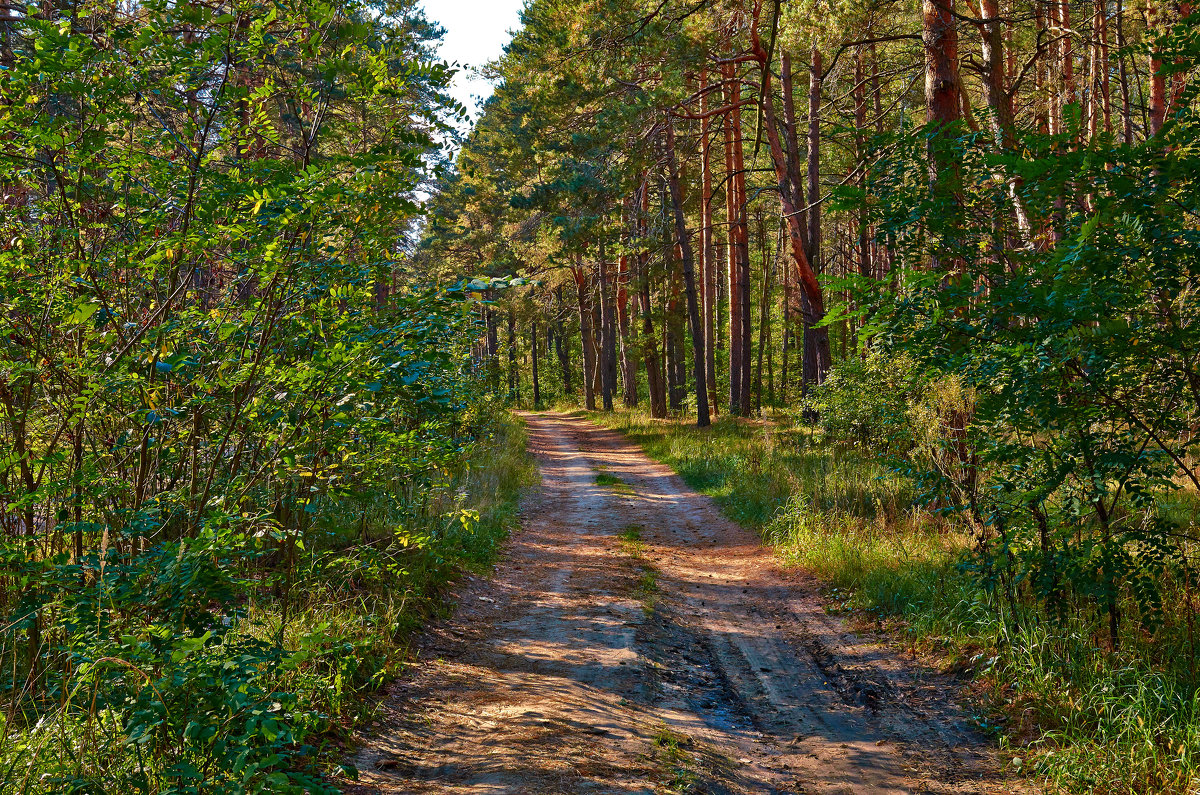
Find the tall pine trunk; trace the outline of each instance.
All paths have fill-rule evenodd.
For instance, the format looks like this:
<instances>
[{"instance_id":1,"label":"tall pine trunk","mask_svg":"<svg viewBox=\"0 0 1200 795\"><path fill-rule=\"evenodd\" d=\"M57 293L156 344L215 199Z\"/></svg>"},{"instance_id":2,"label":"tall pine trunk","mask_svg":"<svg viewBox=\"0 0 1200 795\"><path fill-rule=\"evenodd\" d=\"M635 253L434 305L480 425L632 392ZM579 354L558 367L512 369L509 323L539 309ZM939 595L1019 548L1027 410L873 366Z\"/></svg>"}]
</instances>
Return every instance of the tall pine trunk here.
<instances>
[{"instance_id":1,"label":"tall pine trunk","mask_svg":"<svg viewBox=\"0 0 1200 795\"><path fill-rule=\"evenodd\" d=\"M590 284L580 256L576 255L572 270L575 284L582 350L583 366L582 382L583 384L585 408L590 411L596 408L593 374L595 370L596 350L592 319L593 315L590 298Z\"/></svg>"},{"instance_id":2,"label":"tall pine trunk","mask_svg":"<svg viewBox=\"0 0 1200 795\"><path fill-rule=\"evenodd\" d=\"M602 399L602 406L605 411L612 411L614 407L613 400L616 389L616 329L612 282L609 266L606 255L606 249L602 240L599 247L598 276L599 300L600 342L601 346L600 367Z\"/></svg>"},{"instance_id":3,"label":"tall pine trunk","mask_svg":"<svg viewBox=\"0 0 1200 795\"><path fill-rule=\"evenodd\" d=\"M668 169L668 178L675 221L675 228L682 265L687 311L691 329L697 416L698 428L710 425L703 331L701 322L692 247L687 230L676 156L673 124L668 116L666 124L666 150Z\"/></svg>"},{"instance_id":4,"label":"tall pine trunk","mask_svg":"<svg viewBox=\"0 0 1200 795\"><path fill-rule=\"evenodd\" d=\"M813 48L813 71L810 83L809 202L806 230L801 211L802 197L798 195L790 175L799 171L798 165L789 168L788 153L783 146L774 103L769 56L759 39L756 18L751 26L752 50L760 69L762 89L760 99L762 118L788 232L793 262L802 298L802 312L805 324L805 384L823 381L831 365L827 328L816 328L825 315L824 297L809 255L813 247L813 233L819 234L819 153L819 116L821 57L818 48Z\"/></svg>"},{"instance_id":5,"label":"tall pine trunk","mask_svg":"<svg viewBox=\"0 0 1200 795\"><path fill-rule=\"evenodd\" d=\"M702 70L700 75L701 145L701 181L702 187L701 208L700 284L703 297L703 325L705 356L706 387L713 413L718 411L716 379L716 346L715 323L717 279L713 234L713 218L712 205L713 195L712 174L710 158L711 140L710 119L708 115L708 70Z\"/></svg>"},{"instance_id":6,"label":"tall pine trunk","mask_svg":"<svg viewBox=\"0 0 1200 795\"><path fill-rule=\"evenodd\" d=\"M647 384L652 417L662 419L668 416L666 392L654 325L650 286L649 252L644 247L639 256L639 299L642 322L641 340L643 359L647 376ZM639 211L637 217L638 238L645 241L648 236L648 224L650 204L649 183L644 176L640 191Z\"/></svg>"},{"instance_id":7,"label":"tall pine trunk","mask_svg":"<svg viewBox=\"0 0 1200 795\"><path fill-rule=\"evenodd\" d=\"M539 371L539 350L538 327L536 319L531 321L531 360L532 378L533 406L535 410L539 408L541 403Z\"/></svg>"},{"instance_id":8,"label":"tall pine trunk","mask_svg":"<svg viewBox=\"0 0 1200 795\"><path fill-rule=\"evenodd\" d=\"M740 123L736 125L731 110L723 115L727 233L728 323L728 357L729 389L728 404L731 415L741 413L743 329L740 318L741 296L740 254L738 250L741 206L735 176L736 167L734 153L736 135L740 140ZM722 64L722 70L727 105L731 105L740 99L740 90L737 83L733 64Z\"/></svg>"},{"instance_id":9,"label":"tall pine trunk","mask_svg":"<svg viewBox=\"0 0 1200 795\"><path fill-rule=\"evenodd\" d=\"M616 300L617 322L620 347L620 360L623 403L628 409L638 406L638 396L636 372L636 362L634 358L629 313L629 299L628 288L630 255L622 254L619 260L616 288Z\"/></svg>"}]
</instances>

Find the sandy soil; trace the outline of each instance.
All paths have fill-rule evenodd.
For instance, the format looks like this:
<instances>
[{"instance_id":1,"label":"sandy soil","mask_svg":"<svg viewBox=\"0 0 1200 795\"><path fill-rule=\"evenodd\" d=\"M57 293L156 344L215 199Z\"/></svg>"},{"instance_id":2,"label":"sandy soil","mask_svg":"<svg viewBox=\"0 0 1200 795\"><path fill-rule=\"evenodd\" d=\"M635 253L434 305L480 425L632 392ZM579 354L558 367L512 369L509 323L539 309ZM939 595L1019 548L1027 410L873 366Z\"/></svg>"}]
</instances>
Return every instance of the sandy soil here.
<instances>
[{"instance_id":1,"label":"sandy soil","mask_svg":"<svg viewBox=\"0 0 1200 795\"><path fill-rule=\"evenodd\" d=\"M953 699L962 684L903 657L885 638L853 633L826 609L815 582L801 573L784 571L754 536L723 517L709 499L692 491L667 467L654 463L621 435L562 414L531 414L526 417L544 481L522 506L522 526L490 581L473 580L462 590L453 619L432 630L422 644L422 664L393 690L355 761L363 778L354 793L995 793L1019 789L1001 775L993 755ZM621 482L596 483L600 472Z\"/></svg>"}]
</instances>

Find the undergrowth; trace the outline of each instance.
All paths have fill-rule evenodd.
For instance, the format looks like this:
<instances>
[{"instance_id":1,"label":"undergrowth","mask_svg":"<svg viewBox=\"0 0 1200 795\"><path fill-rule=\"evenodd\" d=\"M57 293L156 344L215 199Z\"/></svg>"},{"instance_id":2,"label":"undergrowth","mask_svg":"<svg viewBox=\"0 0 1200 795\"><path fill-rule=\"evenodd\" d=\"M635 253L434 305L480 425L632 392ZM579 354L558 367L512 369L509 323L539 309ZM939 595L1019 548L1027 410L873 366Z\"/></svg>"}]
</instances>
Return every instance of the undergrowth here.
<instances>
[{"instance_id":1,"label":"undergrowth","mask_svg":"<svg viewBox=\"0 0 1200 795\"><path fill-rule=\"evenodd\" d=\"M167 547L147 565L157 576L149 590L177 589L181 603L209 604L200 620L181 612L184 632L155 615L124 610L147 576L131 569L112 582L131 591L112 594L98 612L110 625L75 642L60 664L74 669L53 701L29 702L19 710L12 702L0 720L0 793L70 793L335 793L329 775L341 771L350 729L371 711L372 695L407 663L413 630L445 608L447 588L463 573L488 568L515 520L518 492L537 475L520 421L503 414L486 421L487 434L472 445L470 457L419 501L420 508L332 505L317 516L313 543L296 549L289 579L268 576L278 564L278 551L245 557L237 576L217 542ZM98 611L64 602L60 610Z\"/></svg>"},{"instance_id":2,"label":"undergrowth","mask_svg":"<svg viewBox=\"0 0 1200 795\"><path fill-rule=\"evenodd\" d=\"M1200 701L1195 684L1196 657L1188 594L1176 587L1165 614L1164 627L1153 635L1129 629L1116 653L1105 642L1105 631L1081 606L1054 617L1027 600L1012 608L974 576L966 562L971 539L946 520L915 506L909 483L853 446L824 442L818 432L783 417L754 422L721 416L708 430L684 422L655 420L638 411L588 414L589 418L624 432L652 457L673 467L690 486L713 497L728 516L758 531L788 564L806 568L825 582L832 606L856 620L882 623L922 647L945 668L970 673L981 702L977 721L1007 749L1007 764L1054 791L1100 793L1193 793L1200 784ZM1172 510L1187 512L1194 501L1185 496Z\"/></svg>"}]
</instances>

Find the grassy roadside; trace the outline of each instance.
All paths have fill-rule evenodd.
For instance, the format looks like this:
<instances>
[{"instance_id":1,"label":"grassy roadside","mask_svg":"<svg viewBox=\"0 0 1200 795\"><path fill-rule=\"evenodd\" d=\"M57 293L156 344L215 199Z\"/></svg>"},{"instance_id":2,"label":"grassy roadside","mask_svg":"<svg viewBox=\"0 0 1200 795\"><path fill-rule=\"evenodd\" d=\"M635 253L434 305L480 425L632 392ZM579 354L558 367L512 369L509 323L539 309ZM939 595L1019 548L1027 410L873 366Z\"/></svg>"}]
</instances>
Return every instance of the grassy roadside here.
<instances>
[{"instance_id":1,"label":"grassy roadside","mask_svg":"<svg viewBox=\"0 0 1200 795\"><path fill-rule=\"evenodd\" d=\"M525 424L517 416L504 412L492 420L489 437L480 442L460 472L454 472L422 513L405 517L405 521L377 537L372 534L362 543L313 554L297 580L295 600L285 613L274 600L251 606L247 624L255 634L282 635L284 647L298 652L303 661L280 677L279 688L295 693L300 701L331 716L328 757L339 756L351 729L372 713L376 702L370 696L401 672L411 659L411 642L416 632L431 618L445 614L449 588L466 573L485 573L495 561L502 543L516 526L519 493L537 479L536 464L528 451Z\"/></svg>"},{"instance_id":2,"label":"grassy roadside","mask_svg":"<svg viewBox=\"0 0 1200 795\"><path fill-rule=\"evenodd\" d=\"M589 419L625 433L652 457L674 468L689 485L715 498L729 517L759 531L787 563L808 569L828 583L828 594L835 606L857 619L883 622L937 656L947 667L971 672L988 714L979 720L1010 751L1009 763L1052 791L1100 793L1195 793L1200 785L1200 700L1180 651L1189 640L1183 619L1177 616L1175 629L1156 638L1129 637L1118 655L1101 647L1098 628L1083 620L1054 621L1030 607L1012 614L960 565L970 540L940 519L911 506L911 495L905 482L856 449L831 445L784 418L754 422L723 417L704 431L682 422L654 420L644 413L624 411L611 414L591 413Z\"/></svg>"}]
</instances>

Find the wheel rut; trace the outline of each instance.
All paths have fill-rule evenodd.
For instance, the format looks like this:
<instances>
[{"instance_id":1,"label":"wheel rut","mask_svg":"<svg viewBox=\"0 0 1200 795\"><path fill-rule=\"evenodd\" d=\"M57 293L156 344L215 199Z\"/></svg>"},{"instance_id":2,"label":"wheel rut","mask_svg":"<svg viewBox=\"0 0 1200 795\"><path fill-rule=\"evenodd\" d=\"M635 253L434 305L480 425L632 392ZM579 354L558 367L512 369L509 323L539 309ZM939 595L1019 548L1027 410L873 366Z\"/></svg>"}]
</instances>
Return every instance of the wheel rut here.
<instances>
[{"instance_id":1,"label":"wheel rut","mask_svg":"<svg viewBox=\"0 0 1200 795\"><path fill-rule=\"evenodd\" d=\"M621 436L568 414L525 415L544 481L523 503L521 524L492 580L473 580L462 589L453 618L430 630L420 644L421 665L393 688L356 759L362 780L347 790L360 793L778 793L1000 793L1021 789L1002 775L987 744L951 697L959 683L901 658L884 638L858 636L825 612L817 583L797 572L782 570L754 536L722 516L716 506Z\"/></svg>"}]
</instances>

